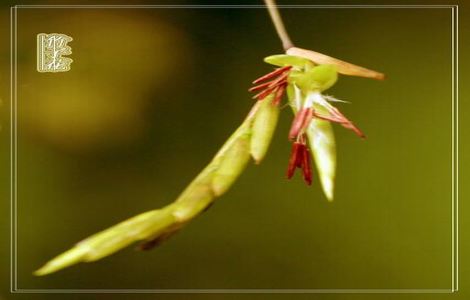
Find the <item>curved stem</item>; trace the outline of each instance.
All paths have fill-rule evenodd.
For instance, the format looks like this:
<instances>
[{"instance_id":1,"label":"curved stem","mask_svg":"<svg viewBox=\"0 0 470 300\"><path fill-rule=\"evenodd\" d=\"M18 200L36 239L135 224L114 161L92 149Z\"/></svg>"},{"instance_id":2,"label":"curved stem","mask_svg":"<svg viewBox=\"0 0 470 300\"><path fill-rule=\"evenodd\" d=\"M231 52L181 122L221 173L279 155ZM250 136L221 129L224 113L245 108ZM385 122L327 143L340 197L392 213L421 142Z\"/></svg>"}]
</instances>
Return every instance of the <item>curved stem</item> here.
<instances>
[{"instance_id":1,"label":"curved stem","mask_svg":"<svg viewBox=\"0 0 470 300\"><path fill-rule=\"evenodd\" d=\"M288 34L277 6L275 2L275 0L264 0L265 3L275 28L278 35L281 40L283 47L286 51L290 48L294 46Z\"/></svg>"}]
</instances>

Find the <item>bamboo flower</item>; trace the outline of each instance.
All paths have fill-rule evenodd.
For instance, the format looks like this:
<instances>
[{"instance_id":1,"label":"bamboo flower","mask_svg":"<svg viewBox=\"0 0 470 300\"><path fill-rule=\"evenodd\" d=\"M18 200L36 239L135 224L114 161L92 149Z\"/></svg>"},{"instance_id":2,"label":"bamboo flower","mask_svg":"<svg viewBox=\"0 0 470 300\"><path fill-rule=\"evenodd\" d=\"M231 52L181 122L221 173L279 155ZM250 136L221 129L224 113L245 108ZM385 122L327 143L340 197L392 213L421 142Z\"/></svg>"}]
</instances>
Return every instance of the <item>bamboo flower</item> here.
<instances>
[{"instance_id":1,"label":"bamboo flower","mask_svg":"<svg viewBox=\"0 0 470 300\"><path fill-rule=\"evenodd\" d=\"M288 103L292 108L294 116L288 137L293 143L291 155L288 166L287 177L291 179L296 168L302 169L302 173L305 181L309 186L312 182L312 178L310 158L310 151L313 156L316 164L323 190L328 200L333 201L336 160L336 152L333 131L330 123L337 123L346 128L351 130L362 138L366 138L361 130L357 127L329 102L335 98L323 96L322 92L328 89L336 83L338 76L338 65L318 65L311 60L301 56L285 55L275 55L265 58L265 62L277 66L275 70L257 79L253 83L257 85L248 90L259 93L253 97L261 102L267 95L274 94L274 103L278 105L282 94L287 90L288 98Z\"/></svg>"},{"instance_id":2,"label":"bamboo flower","mask_svg":"<svg viewBox=\"0 0 470 300\"><path fill-rule=\"evenodd\" d=\"M343 67L332 64L320 64L303 55L276 55L265 58L266 62L276 66L275 70L253 81L254 86L249 90L255 93L255 104L243 122L202 171L179 196L175 201L162 208L140 214L93 235L77 244L69 250L54 258L34 273L36 275L45 275L80 262L90 262L98 260L134 243L141 242L140 249L146 250L158 245L170 237L203 212L220 196L230 188L246 167L251 157L258 165L266 155L277 124L283 95L287 94L287 102L294 112L294 116L288 138L292 143L292 150L288 164L287 177L292 178L297 168L301 169L303 178L308 185L312 185L311 154L316 165L323 190L329 200L333 199L334 182L336 163L335 142L331 123L337 123L364 138L363 133L335 107L330 103L332 99L321 93L335 84L338 76L338 71L347 74Z\"/></svg>"}]
</instances>

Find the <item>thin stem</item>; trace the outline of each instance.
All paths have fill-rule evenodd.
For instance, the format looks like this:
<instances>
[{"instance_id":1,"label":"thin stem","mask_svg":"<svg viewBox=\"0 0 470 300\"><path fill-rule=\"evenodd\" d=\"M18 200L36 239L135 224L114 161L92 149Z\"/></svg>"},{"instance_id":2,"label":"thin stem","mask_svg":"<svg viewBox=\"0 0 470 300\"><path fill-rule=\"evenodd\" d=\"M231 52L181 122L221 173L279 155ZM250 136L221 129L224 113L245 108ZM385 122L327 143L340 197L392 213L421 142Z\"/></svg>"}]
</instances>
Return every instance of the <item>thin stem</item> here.
<instances>
[{"instance_id":1,"label":"thin stem","mask_svg":"<svg viewBox=\"0 0 470 300\"><path fill-rule=\"evenodd\" d=\"M275 28L278 35L281 40L283 47L286 51L290 48L294 46L288 34L282 19L279 12L278 8L275 2L275 0L264 0L265 3Z\"/></svg>"}]
</instances>

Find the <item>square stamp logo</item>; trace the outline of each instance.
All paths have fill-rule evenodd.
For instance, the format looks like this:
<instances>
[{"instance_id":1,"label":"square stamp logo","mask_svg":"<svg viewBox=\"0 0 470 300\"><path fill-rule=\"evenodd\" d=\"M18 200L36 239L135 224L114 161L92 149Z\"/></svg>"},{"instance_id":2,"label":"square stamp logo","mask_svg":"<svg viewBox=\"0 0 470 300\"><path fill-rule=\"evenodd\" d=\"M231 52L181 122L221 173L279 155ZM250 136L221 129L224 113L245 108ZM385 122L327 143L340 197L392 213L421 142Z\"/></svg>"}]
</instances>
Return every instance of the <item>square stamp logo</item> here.
<instances>
[{"instance_id":1,"label":"square stamp logo","mask_svg":"<svg viewBox=\"0 0 470 300\"><path fill-rule=\"evenodd\" d=\"M72 54L72 48L67 44L74 39L66 34L51 33L51 34L42 33L37 34L37 71L42 73L49 72L53 73L60 72L65 72L70 70L70 66L73 61L70 57L63 57Z\"/></svg>"}]
</instances>

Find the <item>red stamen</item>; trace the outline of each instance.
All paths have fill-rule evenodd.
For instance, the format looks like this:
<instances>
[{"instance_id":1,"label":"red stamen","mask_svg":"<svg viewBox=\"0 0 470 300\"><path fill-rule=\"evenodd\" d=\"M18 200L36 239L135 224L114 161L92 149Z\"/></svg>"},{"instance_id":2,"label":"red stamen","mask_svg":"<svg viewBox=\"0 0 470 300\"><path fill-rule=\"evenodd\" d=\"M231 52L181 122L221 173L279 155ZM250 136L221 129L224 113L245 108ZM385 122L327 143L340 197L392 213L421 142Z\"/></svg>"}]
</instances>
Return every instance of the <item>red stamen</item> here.
<instances>
[{"instance_id":1,"label":"red stamen","mask_svg":"<svg viewBox=\"0 0 470 300\"><path fill-rule=\"evenodd\" d=\"M351 129L357 135L362 138L365 138L365 134L358 128L348 119L337 109L333 107L332 108L330 112L334 115L332 116L334 116L340 120L340 122L339 123L344 127L348 129Z\"/></svg>"},{"instance_id":2,"label":"red stamen","mask_svg":"<svg viewBox=\"0 0 470 300\"><path fill-rule=\"evenodd\" d=\"M301 129L306 129L309 125L313 117L313 108L307 108L308 111L307 112L305 117L304 122L302 125Z\"/></svg>"},{"instance_id":3,"label":"red stamen","mask_svg":"<svg viewBox=\"0 0 470 300\"><path fill-rule=\"evenodd\" d=\"M364 133L358 128L337 109L333 107L329 108L329 110L331 114L331 116L325 116L317 114L314 114L314 116L320 119L324 120L341 124L344 127L351 130L357 135L362 138L366 137Z\"/></svg>"},{"instance_id":4,"label":"red stamen","mask_svg":"<svg viewBox=\"0 0 470 300\"><path fill-rule=\"evenodd\" d=\"M272 105L278 106L279 105L283 95L287 86L287 83L283 83L282 85L278 86L278 87L275 94L274 99L272 102Z\"/></svg>"},{"instance_id":5,"label":"red stamen","mask_svg":"<svg viewBox=\"0 0 470 300\"><path fill-rule=\"evenodd\" d=\"M342 120L335 117L327 116L316 114L314 114L314 118L315 117L319 119L331 122L337 123L341 123L343 122Z\"/></svg>"},{"instance_id":6,"label":"red stamen","mask_svg":"<svg viewBox=\"0 0 470 300\"><path fill-rule=\"evenodd\" d=\"M270 81L273 83L270 85L274 86L282 84L286 82L287 82L287 78L289 74L290 73L286 72L284 73L275 79L276 80Z\"/></svg>"},{"instance_id":7,"label":"red stamen","mask_svg":"<svg viewBox=\"0 0 470 300\"><path fill-rule=\"evenodd\" d=\"M304 129L309 123L312 117L312 108L303 108L299 111L298 111L292 123L292 125L289 134L289 139L293 140L294 139L298 136L302 129Z\"/></svg>"},{"instance_id":8,"label":"red stamen","mask_svg":"<svg viewBox=\"0 0 470 300\"><path fill-rule=\"evenodd\" d=\"M268 82L261 84L253 87L248 90L250 92L252 92L260 90L265 88L269 86L272 82Z\"/></svg>"},{"instance_id":9,"label":"red stamen","mask_svg":"<svg viewBox=\"0 0 470 300\"><path fill-rule=\"evenodd\" d=\"M349 120L349 123L346 123L340 124L344 127L351 130L357 135L361 138L366 138L365 134L357 127L351 122Z\"/></svg>"},{"instance_id":10,"label":"red stamen","mask_svg":"<svg viewBox=\"0 0 470 300\"><path fill-rule=\"evenodd\" d=\"M277 87L278 86L269 86L268 88L262 91L254 96L253 95L253 99L262 100L265 98L274 91Z\"/></svg>"},{"instance_id":11,"label":"red stamen","mask_svg":"<svg viewBox=\"0 0 470 300\"><path fill-rule=\"evenodd\" d=\"M253 84L257 84L264 81L274 77L279 74L291 69L293 67L291 66L284 66L286 67L279 68L257 79L252 82Z\"/></svg>"},{"instance_id":12,"label":"red stamen","mask_svg":"<svg viewBox=\"0 0 470 300\"><path fill-rule=\"evenodd\" d=\"M271 81L256 86L249 89L250 92L261 90L262 91L255 95L252 99L262 100L272 93L275 93L275 101L273 101L273 104L279 104L280 100L285 89L286 88L282 86L287 84L287 78L289 74L288 70L292 67L288 66L280 68L254 81L256 83L269 79L275 76L279 75L278 77Z\"/></svg>"},{"instance_id":13,"label":"red stamen","mask_svg":"<svg viewBox=\"0 0 470 300\"><path fill-rule=\"evenodd\" d=\"M263 99L271 93L277 87L283 84L287 83L287 81L288 73L285 73L274 80L272 81L271 82L266 89L253 97L255 99L261 100Z\"/></svg>"}]
</instances>

